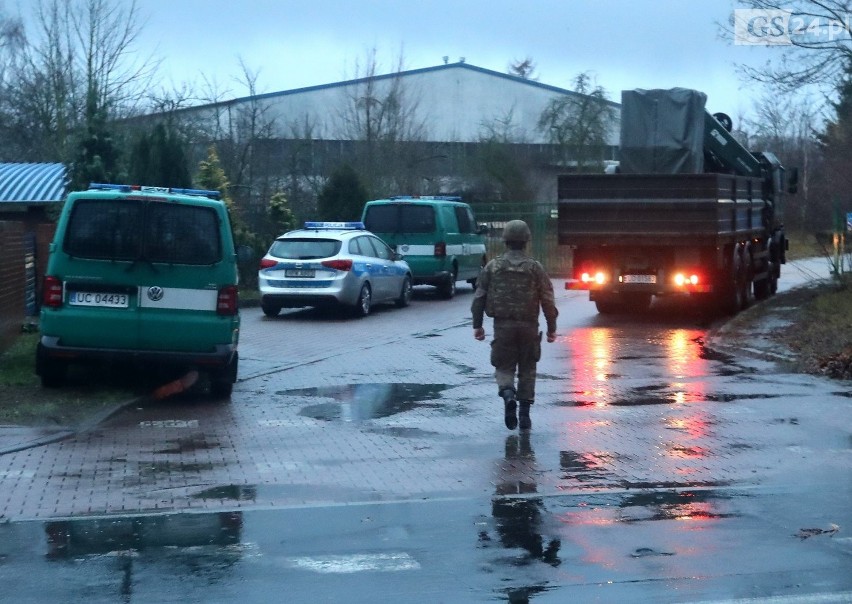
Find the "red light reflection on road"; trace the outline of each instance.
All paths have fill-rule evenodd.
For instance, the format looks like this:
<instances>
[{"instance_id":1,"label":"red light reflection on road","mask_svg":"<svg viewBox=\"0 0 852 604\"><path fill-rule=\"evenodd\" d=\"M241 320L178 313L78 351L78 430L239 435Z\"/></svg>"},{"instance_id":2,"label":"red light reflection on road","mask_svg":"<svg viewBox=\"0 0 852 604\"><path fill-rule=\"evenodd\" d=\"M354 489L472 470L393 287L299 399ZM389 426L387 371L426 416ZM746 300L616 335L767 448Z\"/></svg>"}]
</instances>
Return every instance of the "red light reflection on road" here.
<instances>
[{"instance_id":1,"label":"red light reflection on road","mask_svg":"<svg viewBox=\"0 0 852 604\"><path fill-rule=\"evenodd\" d=\"M578 328L573 331L568 343L573 370L572 377L574 394L577 406L606 406L611 393L607 387L611 367L614 360L612 330L608 328Z\"/></svg>"}]
</instances>

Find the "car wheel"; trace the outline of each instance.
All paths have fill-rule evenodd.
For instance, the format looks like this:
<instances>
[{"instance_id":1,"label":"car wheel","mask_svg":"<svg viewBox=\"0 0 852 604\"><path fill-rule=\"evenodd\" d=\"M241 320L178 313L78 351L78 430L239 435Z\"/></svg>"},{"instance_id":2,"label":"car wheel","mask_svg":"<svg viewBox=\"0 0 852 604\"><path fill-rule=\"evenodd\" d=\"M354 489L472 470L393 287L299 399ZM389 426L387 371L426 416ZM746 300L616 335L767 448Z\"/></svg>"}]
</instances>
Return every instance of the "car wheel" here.
<instances>
[{"instance_id":1,"label":"car wheel","mask_svg":"<svg viewBox=\"0 0 852 604\"><path fill-rule=\"evenodd\" d=\"M355 315L359 317L366 317L371 312L371 290L369 284L365 283L361 289L354 310Z\"/></svg>"},{"instance_id":2,"label":"car wheel","mask_svg":"<svg viewBox=\"0 0 852 604\"><path fill-rule=\"evenodd\" d=\"M444 282L439 285L438 292L441 298L450 299L454 297L456 292L457 270L455 266L451 270L450 274Z\"/></svg>"},{"instance_id":3,"label":"car wheel","mask_svg":"<svg viewBox=\"0 0 852 604\"><path fill-rule=\"evenodd\" d=\"M407 307L410 303L412 296L412 286L410 277L405 277L402 285L401 292L399 298L395 302L396 306L400 308Z\"/></svg>"},{"instance_id":4,"label":"car wheel","mask_svg":"<svg viewBox=\"0 0 852 604\"><path fill-rule=\"evenodd\" d=\"M213 396L219 398L226 398L231 396L234 384L237 378L239 355L235 352L230 362L223 368L211 373L210 378L210 391Z\"/></svg>"},{"instance_id":5,"label":"car wheel","mask_svg":"<svg viewBox=\"0 0 852 604\"><path fill-rule=\"evenodd\" d=\"M262 301L261 304L261 308L264 314L268 317L276 317L279 313L281 309L280 305L269 303Z\"/></svg>"},{"instance_id":6,"label":"car wheel","mask_svg":"<svg viewBox=\"0 0 852 604\"><path fill-rule=\"evenodd\" d=\"M40 376L42 386L46 388L57 388L63 385L65 381L67 370L67 362L49 358L45 354L40 342L37 347L36 364L36 373Z\"/></svg>"}]
</instances>

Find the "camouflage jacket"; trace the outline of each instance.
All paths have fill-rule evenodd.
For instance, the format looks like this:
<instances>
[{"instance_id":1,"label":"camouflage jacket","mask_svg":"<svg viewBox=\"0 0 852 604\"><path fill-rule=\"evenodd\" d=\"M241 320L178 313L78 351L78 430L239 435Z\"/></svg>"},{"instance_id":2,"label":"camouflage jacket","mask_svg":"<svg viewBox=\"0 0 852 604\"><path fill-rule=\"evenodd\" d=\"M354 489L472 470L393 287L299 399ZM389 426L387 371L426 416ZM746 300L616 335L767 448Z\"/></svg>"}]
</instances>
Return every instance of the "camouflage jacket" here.
<instances>
[{"instance_id":1,"label":"camouflage jacket","mask_svg":"<svg viewBox=\"0 0 852 604\"><path fill-rule=\"evenodd\" d=\"M545 314L548 334L555 332L558 313L555 304L552 284L541 264L521 251L510 250L491 261L483 268L477 281L477 287L471 307L474 328L482 327L484 313L498 321L506 320L538 323L540 309Z\"/></svg>"}]
</instances>

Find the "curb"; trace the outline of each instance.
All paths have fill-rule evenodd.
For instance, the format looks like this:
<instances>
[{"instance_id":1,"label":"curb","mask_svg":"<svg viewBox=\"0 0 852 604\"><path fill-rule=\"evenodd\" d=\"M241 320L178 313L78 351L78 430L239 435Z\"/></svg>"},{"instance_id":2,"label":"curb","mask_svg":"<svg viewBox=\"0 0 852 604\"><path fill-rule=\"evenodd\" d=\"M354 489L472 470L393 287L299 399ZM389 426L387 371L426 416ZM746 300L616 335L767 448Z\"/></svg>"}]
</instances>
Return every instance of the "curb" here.
<instances>
[{"instance_id":1,"label":"curb","mask_svg":"<svg viewBox=\"0 0 852 604\"><path fill-rule=\"evenodd\" d=\"M112 407L103 410L82 422L78 426L71 428L63 429L54 434L26 441L0 449L0 456L6 455L24 450L58 442L90 431L95 428L101 423L128 407L147 399L147 396L140 396L117 404Z\"/></svg>"}]
</instances>

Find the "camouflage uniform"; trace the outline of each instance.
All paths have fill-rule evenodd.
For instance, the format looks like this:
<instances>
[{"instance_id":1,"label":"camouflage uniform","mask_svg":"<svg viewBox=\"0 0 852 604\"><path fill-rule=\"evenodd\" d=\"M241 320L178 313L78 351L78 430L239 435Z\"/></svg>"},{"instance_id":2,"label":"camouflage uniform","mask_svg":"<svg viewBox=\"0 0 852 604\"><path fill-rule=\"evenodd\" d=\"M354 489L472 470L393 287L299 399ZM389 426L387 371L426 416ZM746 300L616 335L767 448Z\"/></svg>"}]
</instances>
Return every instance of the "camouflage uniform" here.
<instances>
[{"instance_id":1,"label":"camouflage uniform","mask_svg":"<svg viewBox=\"0 0 852 604\"><path fill-rule=\"evenodd\" d=\"M506 401L507 426L511 429L509 417L510 407L513 416L515 399L521 402L522 412L527 413L535 397L536 366L541 354L541 333L539 329L539 311L544 311L548 334L555 334L558 311L555 306L553 288L550 280L540 263L526 255L524 251L511 249L487 264L481 272L472 304L473 330L483 327L483 313L494 319L494 338L491 344L491 363L494 367L499 395ZM517 370L517 390L515 386L515 374Z\"/></svg>"}]
</instances>

